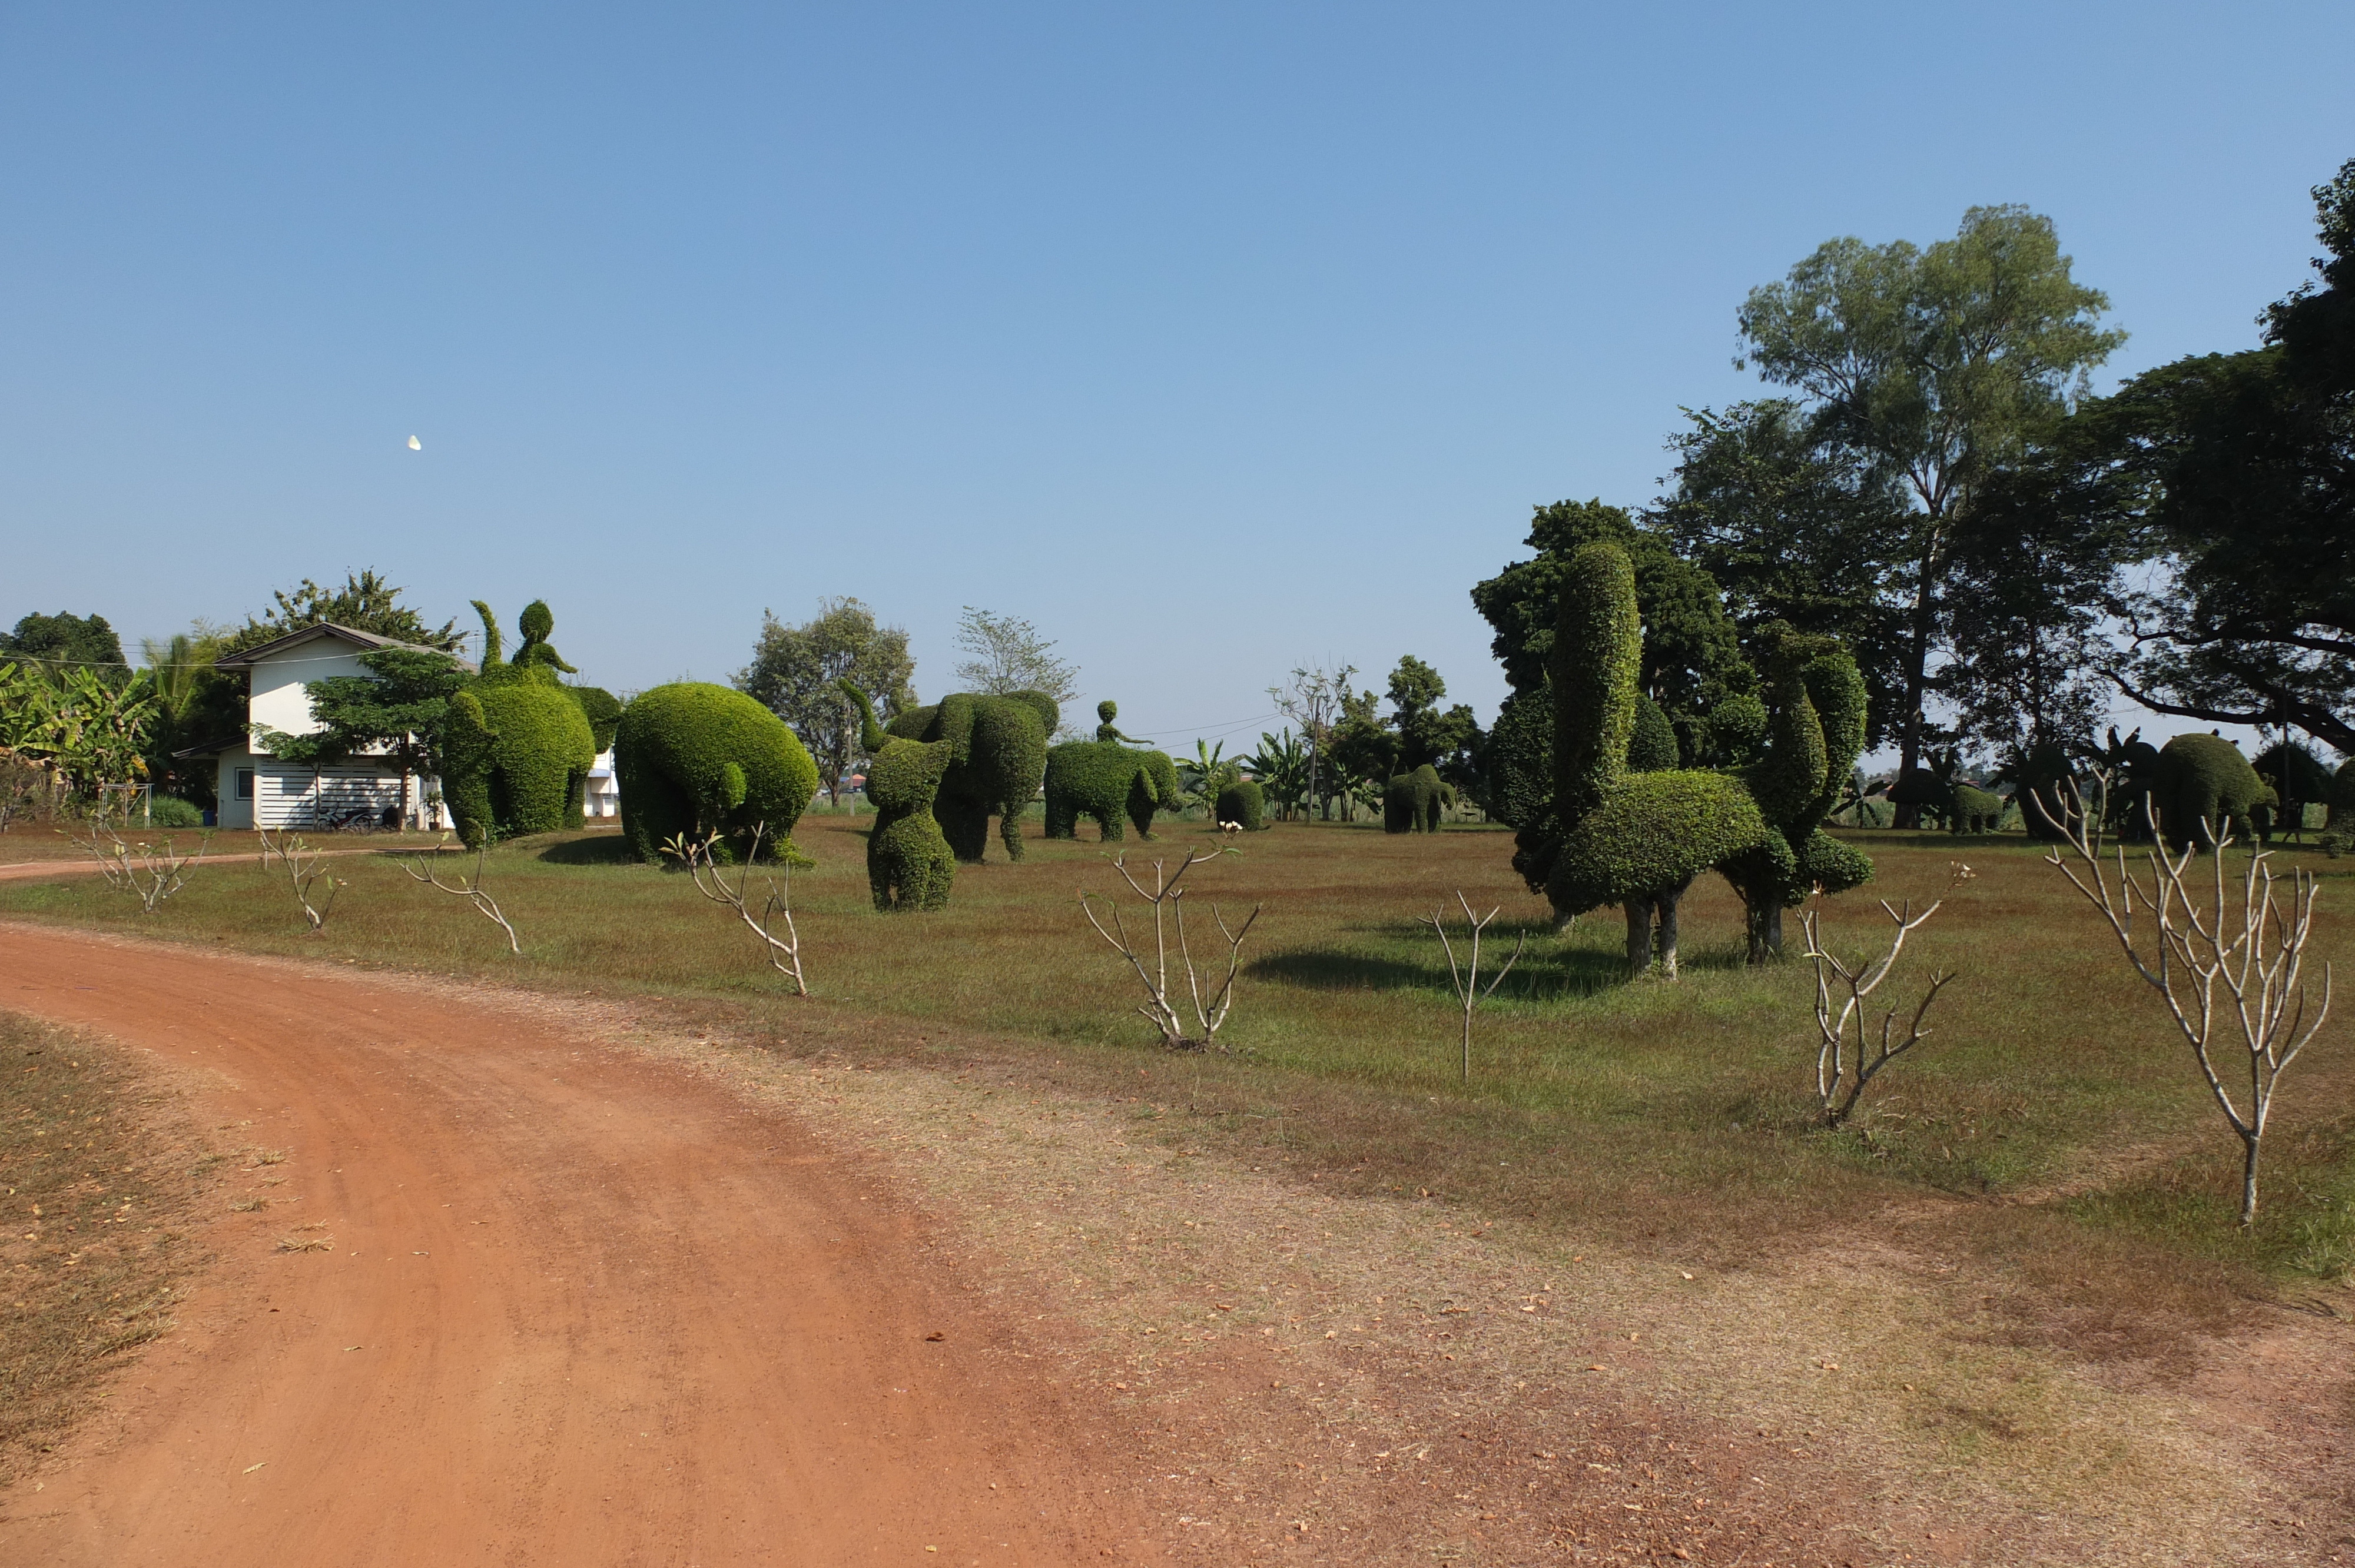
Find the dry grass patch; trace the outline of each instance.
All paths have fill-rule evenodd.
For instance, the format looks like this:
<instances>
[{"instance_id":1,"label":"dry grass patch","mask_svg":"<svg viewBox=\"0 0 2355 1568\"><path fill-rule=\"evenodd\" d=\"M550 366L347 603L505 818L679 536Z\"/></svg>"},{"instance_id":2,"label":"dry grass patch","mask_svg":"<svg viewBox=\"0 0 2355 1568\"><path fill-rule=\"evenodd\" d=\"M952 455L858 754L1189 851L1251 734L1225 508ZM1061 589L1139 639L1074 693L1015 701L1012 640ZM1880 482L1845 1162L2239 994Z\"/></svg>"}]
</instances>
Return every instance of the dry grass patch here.
<instances>
[{"instance_id":1,"label":"dry grass patch","mask_svg":"<svg viewBox=\"0 0 2355 1568\"><path fill-rule=\"evenodd\" d=\"M186 1119L179 1089L144 1060L96 1039L0 1012L0 1179L9 1224L0 1241L0 1483L23 1475L94 1398L117 1355L169 1330L181 1285L204 1259L190 1234L200 1202L216 1187L218 1163Z\"/></svg>"}]
</instances>

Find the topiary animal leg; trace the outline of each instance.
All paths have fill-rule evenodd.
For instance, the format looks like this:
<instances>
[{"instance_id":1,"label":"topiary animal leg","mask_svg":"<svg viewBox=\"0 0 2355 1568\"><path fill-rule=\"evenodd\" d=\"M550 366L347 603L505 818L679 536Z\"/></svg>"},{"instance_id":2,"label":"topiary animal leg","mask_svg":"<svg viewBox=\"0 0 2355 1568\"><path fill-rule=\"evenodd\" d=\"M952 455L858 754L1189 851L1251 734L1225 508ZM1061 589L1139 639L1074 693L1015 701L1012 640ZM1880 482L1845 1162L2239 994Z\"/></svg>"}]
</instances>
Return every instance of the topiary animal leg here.
<instances>
[{"instance_id":1,"label":"topiary animal leg","mask_svg":"<svg viewBox=\"0 0 2355 1568\"><path fill-rule=\"evenodd\" d=\"M950 797L944 792L934 803L934 815L956 861L975 864L983 862L988 837L988 805L962 797Z\"/></svg>"},{"instance_id":2,"label":"topiary animal leg","mask_svg":"<svg viewBox=\"0 0 2355 1568\"><path fill-rule=\"evenodd\" d=\"M1010 861L1018 862L1024 858L1024 846L1020 828L1021 817L1028 805L1027 800L1004 801L1000 810L1001 821L1000 837ZM986 838L986 817L985 813L983 827L983 839ZM976 861L982 857L976 853Z\"/></svg>"},{"instance_id":3,"label":"topiary animal leg","mask_svg":"<svg viewBox=\"0 0 2355 1568\"><path fill-rule=\"evenodd\" d=\"M1641 976L1650 969L1652 959L1654 906L1649 900L1629 898L1624 906L1626 926L1625 956L1630 978Z\"/></svg>"},{"instance_id":4,"label":"topiary animal leg","mask_svg":"<svg viewBox=\"0 0 2355 1568\"><path fill-rule=\"evenodd\" d=\"M1657 904L1657 937L1656 947L1659 966L1666 979L1676 979L1678 972L1678 914L1680 892L1662 895Z\"/></svg>"}]
</instances>

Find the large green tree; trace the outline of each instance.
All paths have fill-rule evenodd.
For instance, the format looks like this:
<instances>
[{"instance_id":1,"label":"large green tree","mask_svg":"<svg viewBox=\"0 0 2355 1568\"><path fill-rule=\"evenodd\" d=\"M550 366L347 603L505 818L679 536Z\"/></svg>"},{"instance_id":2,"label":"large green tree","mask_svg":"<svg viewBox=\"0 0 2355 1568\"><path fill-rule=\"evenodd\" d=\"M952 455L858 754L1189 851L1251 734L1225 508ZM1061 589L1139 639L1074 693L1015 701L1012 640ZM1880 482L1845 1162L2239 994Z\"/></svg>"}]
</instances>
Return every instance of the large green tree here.
<instances>
[{"instance_id":1,"label":"large green tree","mask_svg":"<svg viewBox=\"0 0 2355 1568\"><path fill-rule=\"evenodd\" d=\"M223 654L240 652L316 625L334 624L442 652L456 652L466 639L454 619L437 629L431 626L417 611L398 602L403 589L389 583L371 568L347 575L346 584L331 590L306 577L293 591L273 590L273 604L229 634L220 651Z\"/></svg>"},{"instance_id":2,"label":"large green tree","mask_svg":"<svg viewBox=\"0 0 2355 1568\"><path fill-rule=\"evenodd\" d=\"M1868 455L1826 436L1819 422L1794 400L1769 397L1723 409L1688 411L1689 426L1668 439L1677 461L1668 490L1646 517L1680 556L1706 571L1723 591L1727 609L1746 638L1773 624L1838 640L1854 652L1870 696L1873 747L1883 743L1902 704L1905 682L1904 637L1908 606L1902 565L1891 548L1910 534L1905 493L1888 471Z\"/></svg>"},{"instance_id":3,"label":"large green tree","mask_svg":"<svg viewBox=\"0 0 2355 1568\"><path fill-rule=\"evenodd\" d=\"M871 609L854 597L821 599L816 618L797 625L783 625L766 610L751 663L735 676L733 684L786 721L808 749L830 800L838 802L842 782L863 758L861 714L841 683L847 680L889 718L917 703L912 685L913 666L904 629L879 626Z\"/></svg>"},{"instance_id":4,"label":"large green tree","mask_svg":"<svg viewBox=\"0 0 2355 1568\"><path fill-rule=\"evenodd\" d=\"M2315 192L2323 249L2318 287L2311 281L2266 312L2266 344L2243 353L2190 357L2149 371L2080 415L2073 464L2051 485L2053 506L2094 525L2134 527L2161 568L2159 586L2127 601L2135 652L2116 673L2121 686L2159 712L2208 721L2296 726L2342 751L2355 751L2355 159Z\"/></svg>"},{"instance_id":5,"label":"large green tree","mask_svg":"<svg viewBox=\"0 0 2355 1568\"><path fill-rule=\"evenodd\" d=\"M1753 289L1738 313L1745 362L1770 382L1802 393L1817 434L1866 461L1903 489L1912 503L1885 553L1905 608L1899 646L1899 705L1892 716L1902 768L1919 765L1929 722L1925 707L1938 663L1951 652L1950 595L1960 539L1979 487L2000 468L2026 458L2085 391L2087 375L2124 341L2124 334L2100 325L2107 296L2076 281L2050 220L2016 205L1970 208L1954 237L1921 249L1902 240L1877 246L1849 237L1822 245L1779 282Z\"/></svg>"},{"instance_id":6,"label":"large green tree","mask_svg":"<svg viewBox=\"0 0 2355 1568\"><path fill-rule=\"evenodd\" d=\"M7 658L59 681L69 668L89 668L117 683L128 677L121 640L104 618L95 613L82 617L61 611L54 615L29 613L18 620L11 632L0 633L0 658Z\"/></svg>"}]
</instances>

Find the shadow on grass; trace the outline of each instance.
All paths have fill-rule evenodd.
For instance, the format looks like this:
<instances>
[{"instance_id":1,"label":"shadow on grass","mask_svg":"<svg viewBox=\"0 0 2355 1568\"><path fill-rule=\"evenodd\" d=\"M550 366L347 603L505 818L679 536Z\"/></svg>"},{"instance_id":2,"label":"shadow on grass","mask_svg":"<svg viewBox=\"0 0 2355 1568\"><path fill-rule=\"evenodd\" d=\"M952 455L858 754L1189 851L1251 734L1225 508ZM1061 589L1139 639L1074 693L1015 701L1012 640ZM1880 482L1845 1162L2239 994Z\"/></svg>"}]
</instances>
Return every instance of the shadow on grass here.
<instances>
[{"instance_id":1,"label":"shadow on grass","mask_svg":"<svg viewBox=\"0 0 2355 1568\"><path fill-rule=\"evenodd\" d=\"M535 858L548 864L576 866L609 866L638 863L628 840L618 835L599 835L558 842L539 850Z\"/></svg>"},{"instance_id":2,"label":"shadow on grass","mask_svg":"<svg viewBox=\"0 0 2355 1568\"><path fill-rule=\"evenodd\" d=\"M1413 961L1340 948L1299 948L1269 955L1245 964L1243 972L1250 977L1314 991L1420 991L1453 1001L1456 994L1434 938L1433 961ZM1628 983L1623 958L1606 950L1571 948L1548 951L1532 946L1495 992L1497 1000L1538 1002L1590 996L1621 988ZM1498 945L1492 933L1482 944L1480 982L1484 988L1514 950L1509 941ZM1731 967L1712 954L1683 960L1685 969ZM1459 962L1469 954L1458 942Z\"/></svg>"}]
</instances>

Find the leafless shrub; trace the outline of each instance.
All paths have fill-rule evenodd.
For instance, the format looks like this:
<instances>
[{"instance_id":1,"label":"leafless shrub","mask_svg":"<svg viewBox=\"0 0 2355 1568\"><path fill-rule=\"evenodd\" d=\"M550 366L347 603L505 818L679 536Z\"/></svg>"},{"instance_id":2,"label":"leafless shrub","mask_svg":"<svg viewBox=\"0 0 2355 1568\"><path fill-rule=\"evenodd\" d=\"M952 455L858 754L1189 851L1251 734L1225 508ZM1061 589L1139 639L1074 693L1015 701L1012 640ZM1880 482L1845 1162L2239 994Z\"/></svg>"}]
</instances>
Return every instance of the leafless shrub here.
<instances>
[{"instance_id":1,"label":"leafless shrub","mask_svg":"<svg viewBox=\"0 0 2355 1568\"><path fill-rule=\"evenodd\" d=\"M158 906L180 889L206 854L211 834L205 834L193 854L180 854L169 836L157 842L125 841L103 813L92 817L87 836L69 839L74 845L92 855L106 886L139 898L144 912L153 913Z\"/></svg>"},{"instance_id":2,"label":"leafless shrub","mask_svg":"<svg viewBox=\"0 0 2355 1568\"><path fill-rule=\"evenodd\" d=\"M347 883L330 874L325 864L326 854L307 845L298 834L290 839L282 829L273 833L266 830L260 832L261 860L264 876L283 876L314 932L321 930L325 924L336 896ZM317 896L317 890L324 884L325 897Z\"/></svg>"},{"instance_id":3,"label":"leafless shrub","mask_svg":"<svg viewBox=\"0 0 2355 1568\"><path fill-rule=\"evenodd\" d=\"M1135 1009L1158 1028L1166 1049L1209 1050L1231 1008L1241 946L1262 909L1257 905L1238 929L1231 929L1214 904L1211 916L1228 947L1225 974L1206 1001L1186 930L1183 878L1192 867L1236 852L1225 849L1205 853L1190 847L1183 863L1173 872L1167 872L1165 860L1153 862L1154 885L1149 892L1126 867L1124 853L1111 863L1135 894L1151 908L1156 961L1149 969L1126 931L1120 907L1109 896L1083 891L1078 895L1088 922L1114 950L1129 962L1148 994L1148 1002ZM1172 939L1185 992L1198 1033L1190 1035L1172 992ZM1111 928L1098 914L1098 902L1110 911Z\"/></svg>"},{"instance_id":4,"label":"leafless shrub","mask_svg":"<svg viewBox=\"0 0 2355 1568\"><path fill-rule=\"evenodd\" d=\"M2049 813L2067 835L2046 857L2105 917L2134 969L2161 999L2191 1052L2213 1098L2243 1148L2241 1225L2253 1224L2257 1208L2260 1147L2280 1076L2327 1021L2331 1000L2331 968L2325 963L2320 1001L2310 1010L2301 970L2312 931L2318 887L2311 874L2293 870L2285 902L2264 851L2251 854L2239 876L2227 880L2224 852L2232 838L2214 839L2202 824L2212 885L2204 895L2186 875L2201 845L2170 853L2159 831L2140 873L2130 867L2124 844L2115 845L2115 887L2102 841L2107 805L2108 777L2096 770L2095 798L2090 804L2073 780L2064 794L2056 788ZM2152 917L2145 934L2135 930L2137 905ZM2226 1075L2238 1080L2245 1071L2245 1090L2226 1086Z\"/></svg>"},{"instance_id":5,"label":"leafless shrub","mask_svg":"<svg viewBox=\"0 0 2355 1568\"><path fill-rule=\"evenodd\" d=\"M468 899L476 910L497 926L509 937L511 953L519 956L521 949L516 931L493 897L483 888L482 874L488 847L488 836L478 849L476 863L469 878L453 884L442 881L432 863L438 863L449 845L450 836L446 832L433 848L432 863L421 853L400 863L412 878L443 892Z\"/></svg>"},{"instance_id":6,"label":"leafless shrub","mask_svg":"<svg viewBox=\"0 0 2355 1568\"><path fill-rule=\"evenodd\" d=\"M1939 994L1956 976L1934 970L1902 1039L1895 1031L1902 1007L1886 1010L1875 1031L1869 1018L1869 999L1893 971L1909 937L1942 908L1943 899L1914 915L1910 899L1894 907L1883 899L1880 906L1896 927L1881 956L1848 962L1831 953L1823 941L1819 904L1810 906L1802 917L1806 950L1816 970L1815 1018L1820 1041L1817 1068L1817 1088L1826 1127L1838 1128L1852 1113L1870 1082L1883 1067L1927 1037L1924 1020ZM1954 881L1976 875L1967 866L1955 866Z\"/></svg>"},{"instance_id":7,"label":"leafless shrub","mask_svg":"<svg viewBox=\"0 0 2355 1568\"><path fill-rule=\"evenodd\" d=\"M749 902L749 880L765 825L757 824L736 883L731 888L714 853L722 835L714 832L697 841L685 834L675 835L662 845L663 853L681 862L690 873L698 890L713 902L732 910L749 929L761 938L770 965L793 981L797 997L810 995L803 972L798 937L789 902L790 874L784 871L785 885L782 889L774 877L766 878L767 895L759 915L754 915ZM780 938L773 928L782 920L785 935Z\"/></svg>"},{"instance_id":8,"label":"leafless shrub","mask_svg":"<svg viewBox=\"0 0 2355 1568\"><path fill-rule=\"evenodd\" d=\"M1444 905L1421 922L1433 927L1438 935L1450 967L1451 980L1462 1004L1461 1067L1463 1080L1468 1083L1470 1049L1474 1012L1477 1002L1491 996L1523 954L1527 933L1521 933L1514 952L1484 990L1477 985L1482 938L1486 926L1493 921L1501 906L1493 907L1487 916L1476 917L1460 888L1456 895L1469 928L1468 960L1461 969L1447 929Z\"/></svg>"}]
</instances>

